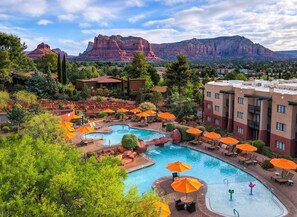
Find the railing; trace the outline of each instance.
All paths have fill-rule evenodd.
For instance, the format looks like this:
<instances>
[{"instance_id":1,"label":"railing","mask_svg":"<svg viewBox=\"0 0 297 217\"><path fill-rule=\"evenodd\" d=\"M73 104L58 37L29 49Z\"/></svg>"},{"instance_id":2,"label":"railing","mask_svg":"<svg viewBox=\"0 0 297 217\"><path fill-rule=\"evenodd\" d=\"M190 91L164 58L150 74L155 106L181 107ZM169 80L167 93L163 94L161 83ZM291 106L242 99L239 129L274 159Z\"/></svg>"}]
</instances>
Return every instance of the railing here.
<instances>
[{"instance_id":1,"label":"railing","mask_svg":"<svg viewBox=\"0 0 297 217\"><path fill-rule=\"evenodd\" d=\"M227 187L229 184L229 180L225 178L223 181L225 185L226 183Z\"/></svg>"},{"instance_id":2,"label":"railing","mask_svg":"<svg viewBox=\"0 0 297 217\"><path fill-rule=\"evenodd\" d=\"M236 217L240 217L239 212L235 209L233 209L233 212Z\"/></svg>"},{"instance_id":3,"label":"railing","mask_svg":"<svg viewBox=\"0 0 297 217\"><path fill-rule=\"evenodd\" d=\"M248 105L248 112L253 113L260 113L260 106Z\"/></svg>"},{"instance_id":4,"label":"railing","mask_svg":"<svg viewBox=\"0 0 297 217\"><path fill-rule=\"evenodd\" d=\"M248 126L251 128L255 129L259 129L259 122L251 121L253 120L248 120Z\"/></svg>"}]
</instances>

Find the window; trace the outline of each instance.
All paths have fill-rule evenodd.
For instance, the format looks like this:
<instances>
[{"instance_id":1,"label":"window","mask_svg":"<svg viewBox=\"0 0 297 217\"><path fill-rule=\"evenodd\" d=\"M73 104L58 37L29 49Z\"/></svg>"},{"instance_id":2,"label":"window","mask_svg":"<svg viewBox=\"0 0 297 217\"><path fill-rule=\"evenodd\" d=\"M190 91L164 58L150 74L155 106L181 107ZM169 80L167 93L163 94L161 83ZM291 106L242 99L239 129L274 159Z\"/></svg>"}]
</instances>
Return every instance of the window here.
<instances>
[{"instance_id":1,"label":"window","mask_svg":"<svg viewBox=\"0 0 297 217\"><path fill-rule=\"evenodd\" d=\"M261 106L261 100L257 99L256 102L256 106Z\"/></svg>"},{"instance_id":2,"label":"window","mask_svg":"<svg viewBox=\"0 0 297 217\"><path fill-rule=\"evenodd\" d=\"M209 116L207 116L207 121L210 122L211 122L211 117Z\"/></svg>"},{"instance_id":3,"label":"window","mask_svg":"<svg viewBox=\"0 0 297 217\"><path fill-rule=\"evenodd\" d=\"M218 99L220 98L220 94L219 93L215 93L215 98Z\"/></svg>"},{"instance_id":4,"label":"window","mask_svg":"<svg viewBox=\"0 0 297 217\"><path fill-rule=\"evenodd\" d=\"M215 120L215 124L218 125L220 124L220 120L216 118Z\"/></svg>"},{"instance_id":5,"label":"window","mask_svg":"<svg viewBox=\"0 0 297 217\"><path fill-rule=\"evenodd\" d=\"M215 111L219 111L220 107L216 105L215 106Z\"/></svg>"},{"instance_id":6,"label":"window","mask_svg":"<svg viewBox=\"0 0 297 217\"><path fill-rule=\"evenodd\" d=\"M280 113L286 113L286 106L282 105L277 105L277 112Z\"/></svg>"},{"instance_id":7,"label":"window","mask_svg":"<svg viewBox=\"0 0 297 217\"><path fill-rule=\"evenodd\" d=\"M238 97L238 104L244 104L244 98L240 97Z\"/></svg>"},{"instance_id":8,"label":"window","mask_svg":"<svg viewBox=\"0 0 297 217\"><path fill-rule=\"evenodd\" d=\"M211 97L211 92L207 91L207 97Z\"/></svg>"},{"instance_id":9,"label":"window","mask_svg":"<svg viewBox=\"0 0 297 217\"><path fill-rule=\"evenodd\" d=\"M244 115L244 113L242 112L237 112L237 118L242 119L243 119Z\"/></svg>"},{"instance_id":10,"label":"window","mask_svg":"<svg viewBox=\"0 0 297 217\"><path fill-rule=\"evenodd\" d=\"M211 109L211 105L208 103L207 102L206 107L207 109Z\"/></svg>"},{"instance_id":11,"label":"window","mask_svg":"<svg viewBox=\"0 0 297 217\"><path fill-rule=\"evenodd\" d=\"M243 128L239 127L237 127L237 132L241 134L243 134Z\"/></svg>"},{"instance_id":12,"label":"window","mask_svg":"<svg viewBox=\"0 0 297 217\"><path fill-rule=\"evenodd\" d=\"M280 123L281 122L276 122L276 129L281 131L285 131L286 129L286 124Z\"/></svg>"},{"instance_id":13,"label":"window","mask_svg":"<svg viewBox=\"0 0 297 217\"><path fill-rule=\"evenodd\" d=\"M277 148L281 150L285 150L285 144L284 143L280 141L276 141L275 145L276 147Z\"/></svg>"}]
</instances>

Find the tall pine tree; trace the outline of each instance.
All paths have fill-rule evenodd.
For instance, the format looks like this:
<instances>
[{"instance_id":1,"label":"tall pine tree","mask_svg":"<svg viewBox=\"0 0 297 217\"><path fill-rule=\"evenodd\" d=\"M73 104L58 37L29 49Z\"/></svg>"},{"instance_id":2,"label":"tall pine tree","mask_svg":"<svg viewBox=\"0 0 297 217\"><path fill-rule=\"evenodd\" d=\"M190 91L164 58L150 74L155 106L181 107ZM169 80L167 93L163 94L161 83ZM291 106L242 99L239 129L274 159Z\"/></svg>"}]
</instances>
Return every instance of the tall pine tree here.
<instances>
[{"instance_id":1,"label":"tall pine tree","mask_svg":"<svg viewBox=\"0 0 297 217\"><path fill-rule=\"evenodd\" d=\"M61 64L61 60L60 53L58 53L57 69L58 71L58 82L61 83L62 83L62 77Z\"/></svg>"},{"instance_id":2,"label":"tall pine tree","mask_svg":"<svg viewBox=\"0 0 297 217\"><path fill-rule=\"evenodd\" d=\"M62 62L62 82L65 86L67 83L67 79L68 75L67 77L66 62L66 58L64 54Z\"/></svg>"}]
</instances>

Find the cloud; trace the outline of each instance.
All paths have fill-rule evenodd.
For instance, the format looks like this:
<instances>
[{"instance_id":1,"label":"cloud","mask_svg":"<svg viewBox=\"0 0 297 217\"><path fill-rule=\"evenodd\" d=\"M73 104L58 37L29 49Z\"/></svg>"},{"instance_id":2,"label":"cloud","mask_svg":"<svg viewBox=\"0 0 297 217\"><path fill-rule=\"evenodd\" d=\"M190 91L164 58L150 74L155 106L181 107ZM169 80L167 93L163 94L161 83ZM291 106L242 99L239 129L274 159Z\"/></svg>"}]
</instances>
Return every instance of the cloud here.
<instances>
[{"instance_id":1,"label":"cloud","mask_svg":"<svg viewBox=\"0 0 297 217\"><path fill-rule=\"evenodd\" d=\"M44 25L45 26L49 24L52 24L53 22L49 20L43 19L40 20L36 23L39 25Z\"/></svg>"},{"instance_id":2,"label":"cloud","mask_svg":"<svg viewBox=\"0 0 297 217\"><path fill-rule=\"evenodd\" d=\"M89 5L90 1L88 0L63 0L59 1L59 3L62 9L64 9L66 12L73 13L77 12L82 11Z\"/></svg>"},{"instance_id":3,"label":"cloud","mask_svg":"<svg viewBox=\"0 0 297 217\"><path fill-rule=\"evenodd\" d=\"M92 24L85 22L81 23L79 23L79 27L83 28L87 28L92 26Z\"/></svg>"},{"instance_id":4,"label":"cloud","mask_svg":"<svg viewBox=\"0 0 297 217\"><path fill-rule=\"evenodd\" d=\"M63 14L58 16L59 20L64 21L73 21L78 18L78 16L71 14Z\"/></svg>"},{"instance_id":5,"label":"cloud","mask_svg":"<svg viewBox=\"0 0 297 217\"><path fill-rule=\"evenodd\" d=\"M134 23L146 17L146 15L144 14L140 14L136 15L132 17L128 18L128 20L130 23Z\"/></svg>"},{"instance_id":6,"label":"cloud","mask_svg":"<svg viewBox=\"0 0 297 217\"><path fill-rule=\"evenodd\" d=\"M7 13L11 13L18 12L22 14L27 14L33 16L39 16L45 13L47 8L47 4L46 0L1 0L0 2L0 6L1 10L7 12Z\"/></svg>"},{"instance_id":7,"label":"cloud","mask_svg":"<svg viewBox=\"0 0 297 217\"><path fill-rule=\"evenodd\" d=\"M144 2L141 0L126 0L126 5L129 6L133 6L140 7L144 6Z\"/></svg>"},{"instance_id":8,"label":"cloud","mask_svg":"<svg viewBox=\"0 0 297 217\"><path fill-rule=\"evenodd\" d=\"M85 20L89 22L97 22L105 24L107 23L106 20L110 19L114 19L116 16L112 9L110 9L103 7L90 7L86 9L85 9L83 13L82 14Z\"/></svg>"}]
</instances>

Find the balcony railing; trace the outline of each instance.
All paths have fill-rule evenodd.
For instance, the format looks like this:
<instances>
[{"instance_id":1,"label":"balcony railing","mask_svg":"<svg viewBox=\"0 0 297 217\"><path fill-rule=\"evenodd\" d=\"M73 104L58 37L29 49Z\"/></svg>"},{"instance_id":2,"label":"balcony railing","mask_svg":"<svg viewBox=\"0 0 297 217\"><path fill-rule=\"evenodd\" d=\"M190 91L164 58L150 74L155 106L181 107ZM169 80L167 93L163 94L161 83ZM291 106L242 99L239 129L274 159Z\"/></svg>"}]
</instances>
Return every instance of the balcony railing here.
<instances>
[{"instance_id":1,"label":"balcony railing","mask_svg":"<svg viewBox=\"0 0 297 217\"><path fill-rule=\"evenodd\" d=\"M253 129L259 129L259 122L251 121L253 120L248 120L248 126Z\"/></svg>"},{"instance_id":2,"label":"balcony railing","mask_svg":"<svg viewBox=\"0 0 297 217\"><path fill-rule=\"evenodd\" d=\"M248 112L253 113L260 113L260 106L248 105Z\"/></svg>"}]
</instances>

